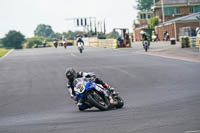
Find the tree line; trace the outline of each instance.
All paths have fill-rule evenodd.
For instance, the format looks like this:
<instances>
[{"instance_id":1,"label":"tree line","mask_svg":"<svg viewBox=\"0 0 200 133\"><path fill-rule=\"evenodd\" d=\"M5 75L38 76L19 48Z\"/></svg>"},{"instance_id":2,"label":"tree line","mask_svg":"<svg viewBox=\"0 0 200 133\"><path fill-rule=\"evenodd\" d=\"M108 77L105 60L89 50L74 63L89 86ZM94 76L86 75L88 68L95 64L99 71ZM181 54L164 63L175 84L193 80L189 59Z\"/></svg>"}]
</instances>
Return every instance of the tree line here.
<instances>
[{"instance_id":1,"label":"tree line","mask_svg":"<svg viewBox=\"0 0 200 133\"><path fill-rule=\"evenodd\" d=\"M81 31L74 31L76 32L70 31L61 33L57 32L54 32L51 26L49 25L43 24L39 24L34 31L34 37L29 38L25 38L25 34L24 36L20 31L12 30L10 30L5 36L4 38L0 39L0 47L6 47L10 48L21 49L22 48L24 43L27 43L27 47L29 48L33 47L34 44L42 44L42 42L50 42L56 39L57 40L64 40L62 39L72 40L76 39L77 36L80 35L88 37L90 37L94 35L93 33L88 33ZM113 31L105 35L103 34L98 34L103 38L116 38L120 35L117 32Z\"/></svg>"}]
</instances>

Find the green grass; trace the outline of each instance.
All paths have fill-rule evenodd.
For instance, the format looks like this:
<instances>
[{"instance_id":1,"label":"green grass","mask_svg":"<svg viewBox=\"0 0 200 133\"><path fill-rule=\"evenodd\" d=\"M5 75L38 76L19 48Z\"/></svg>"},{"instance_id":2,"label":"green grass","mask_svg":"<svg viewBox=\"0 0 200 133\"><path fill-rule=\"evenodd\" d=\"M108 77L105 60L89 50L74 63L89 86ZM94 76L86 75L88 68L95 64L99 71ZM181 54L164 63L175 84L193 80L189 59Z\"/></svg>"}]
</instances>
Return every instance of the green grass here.
<instances>
[{"instance_id":1,"label":"green grass","mask_svg":"<svg viewBox=\"0 0 200 133\"><path fill-rule=\"evenodd\" d=\"M8 51L11 49L0 48L0 57L4 56L7 52L8 54Z\"/></svg>"}]
</instances>

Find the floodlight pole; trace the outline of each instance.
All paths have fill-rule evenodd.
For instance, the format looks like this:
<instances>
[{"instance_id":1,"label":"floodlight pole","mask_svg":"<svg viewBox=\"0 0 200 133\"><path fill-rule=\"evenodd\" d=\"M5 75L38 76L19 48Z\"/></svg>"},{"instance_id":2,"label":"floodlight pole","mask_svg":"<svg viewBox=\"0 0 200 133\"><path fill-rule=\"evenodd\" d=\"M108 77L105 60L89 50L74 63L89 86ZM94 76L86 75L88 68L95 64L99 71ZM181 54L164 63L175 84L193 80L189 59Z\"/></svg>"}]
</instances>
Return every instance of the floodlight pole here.
<instances>
[{"instance_id":1,"label":"floodlight pole","mask_svg":"<svg viewBox=\"0 0 200 133\"><path fill-rule=\"evenodd\" d=\"M165 21L164 8L164 0L161 0L162 12L163 24Z\"/></svg>"}]
</instances>

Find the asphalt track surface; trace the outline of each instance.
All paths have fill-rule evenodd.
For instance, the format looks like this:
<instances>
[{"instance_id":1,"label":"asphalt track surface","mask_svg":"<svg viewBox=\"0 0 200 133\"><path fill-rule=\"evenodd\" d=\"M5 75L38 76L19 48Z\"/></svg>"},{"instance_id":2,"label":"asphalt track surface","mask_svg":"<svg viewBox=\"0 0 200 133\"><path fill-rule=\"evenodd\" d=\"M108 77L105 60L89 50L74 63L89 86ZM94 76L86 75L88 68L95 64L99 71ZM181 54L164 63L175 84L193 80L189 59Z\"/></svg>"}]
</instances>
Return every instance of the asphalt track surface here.
<instances>
[{"instance_id":1,"label":"asphalt track surface","mask_svg":"<svg viewBox=\"0 0 200 133\"><path fill-rule=\"evenodd\" d=\"M160 57L136 53L134 50L122 49L116 50L112 49L96 48L89 47L84 50L83 54L79 53L76 47L68 47L67 49L61 48L43 48L35 49L15 50L6 57L0 60L0 133L76 133L80 132L85 133L184 133L187 131L195 131L200 130L200 63ZM73 67L77 70L81 71L92 72L118 90L125 101L125 106L121 109L102 112L94 108L83 112L78 111L77 107L69 97L68 91L66 89L66 80L64 72L66 67Z\"/></svg>"}]
</instances>

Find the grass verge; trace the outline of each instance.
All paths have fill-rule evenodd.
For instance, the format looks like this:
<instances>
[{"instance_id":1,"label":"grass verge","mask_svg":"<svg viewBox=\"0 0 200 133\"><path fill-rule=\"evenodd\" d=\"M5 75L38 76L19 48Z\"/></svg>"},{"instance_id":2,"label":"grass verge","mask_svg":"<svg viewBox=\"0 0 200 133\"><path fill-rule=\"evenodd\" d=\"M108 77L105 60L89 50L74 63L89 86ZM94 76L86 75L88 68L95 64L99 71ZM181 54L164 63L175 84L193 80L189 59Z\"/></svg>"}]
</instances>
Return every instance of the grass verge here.
<instances>
[{"instance_id":1,"label":"grass verge","mask_svg":"<svg viewBox=\"0 0 200 133\"><path fill-rule=\"evenodd\" d=\"M2 48L0 48L0 57L5 56L3 55L7 54L10 49Z\"/></svg>"}]
</instances>

